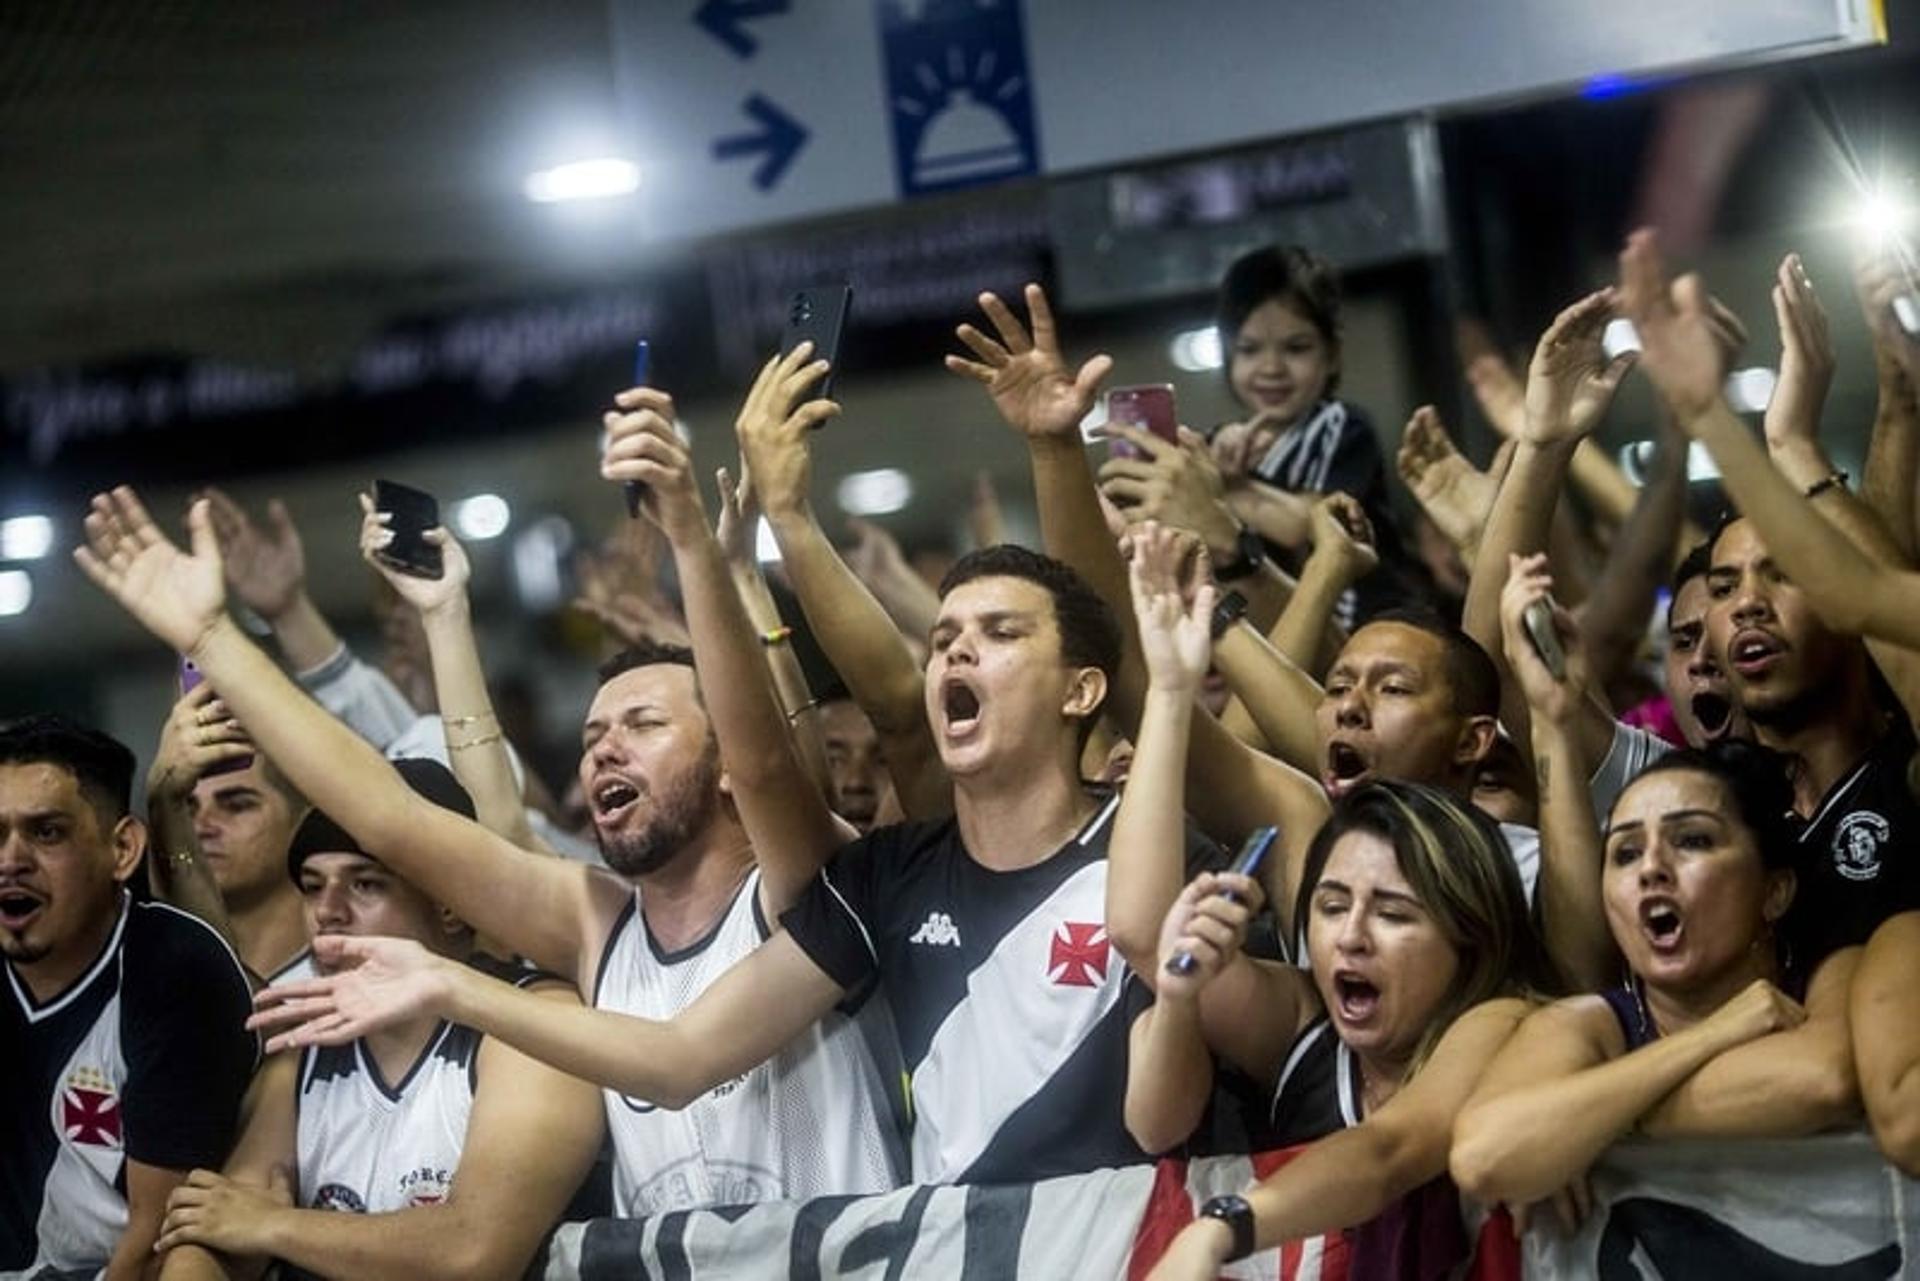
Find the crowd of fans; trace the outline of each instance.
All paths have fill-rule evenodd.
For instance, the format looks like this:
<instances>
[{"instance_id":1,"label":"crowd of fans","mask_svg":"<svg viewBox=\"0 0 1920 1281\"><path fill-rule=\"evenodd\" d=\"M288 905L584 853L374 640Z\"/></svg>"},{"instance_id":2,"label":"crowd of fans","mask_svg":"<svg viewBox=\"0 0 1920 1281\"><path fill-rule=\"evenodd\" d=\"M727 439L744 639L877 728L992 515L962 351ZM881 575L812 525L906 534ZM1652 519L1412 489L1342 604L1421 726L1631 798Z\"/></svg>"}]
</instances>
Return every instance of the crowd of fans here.
<instances>
[{"instance_id":1,"label":"crowd of fans","mask_svg":"<svg viewBox=\"0 0 1920 1281\"><path fill-rule=\"evenodd\" d=\"M1650 232L1621 251L1618 282L1571 304L1540 337L1524 377L1483 352L1466 376L1505 444L1483 473L1425 407L1409 421L1395 463L1422 511L1403 541L1387 499L1387 457L1364 413L1339 398L1341 304L1331 268L1300 248L1251 253L1223 282L1220 321L1240 421L1170 439L1114 422L1105 461L1081 437L1113 362L1072 363L1038 286L1016 308L989 293L946 365L978 386L1028 450L1045 550L1006 544L992 526L932 591L886 551L838 552L811 505L810 434L839 407L810 393L827 367L806 346L768 360L745 399L715 521L664 388L621 389L606 416L601 479L641 486L636 532L665 541L678 610L600 590L594 610L622 640L582 717L576 797L555 803L519 765L484 684L459 543L439 529L439 578L389 565L390 519L365 499L361 551L383 580L408 670L399 684L344 646L305 595L300 537L277 504L262 523L218 493L194 501L180 547L127 487L94 497L76 559L90 580L200 675L162 725L138 817L132 752L98 731L49 715L0 724L0 937L11 993L0 1013L0 1277L342 1276L519 1276L556 1222L942 1184L1024 1182L1178 1155L1301 1149L1243 1196L1216 1197L1169 1246L1154 1276L1199 1279L1254 1249L1347 1230L1357 1277L1414 1254L1437 1276L1466 1238L1421 1226L1504 1205L1531 1232L1583 1212L1585 1172L1622 1136L1787 1137L1865 1126L1893 1166L1920 1168L1920 860L1912 710L1920 706L1920 346L1892 305L1910 286L1890 249L1861 259L1854 284L1876 353L1880 405L1859 485L1831 464L1818 430L1833 363L1826 310L1794 256L1774 284L1780 374L1758 438L1722 397L1745 327L1691 275L1670 281ZM1654 387L1666 422L1646 484L1636 491L1589 439L1634 370ZM844 688L814 698L750 542L764 515L790 587ZM1686 516L1688 442L1710 450L1735 510L1710 531ZM1266 826L1278 837L1251 873L1228 853ZM233 619L235 604L269 624L283 664ZM1630 319L1639 352L1608 357L1602 333Z\"/></svg>"}]
</instances>

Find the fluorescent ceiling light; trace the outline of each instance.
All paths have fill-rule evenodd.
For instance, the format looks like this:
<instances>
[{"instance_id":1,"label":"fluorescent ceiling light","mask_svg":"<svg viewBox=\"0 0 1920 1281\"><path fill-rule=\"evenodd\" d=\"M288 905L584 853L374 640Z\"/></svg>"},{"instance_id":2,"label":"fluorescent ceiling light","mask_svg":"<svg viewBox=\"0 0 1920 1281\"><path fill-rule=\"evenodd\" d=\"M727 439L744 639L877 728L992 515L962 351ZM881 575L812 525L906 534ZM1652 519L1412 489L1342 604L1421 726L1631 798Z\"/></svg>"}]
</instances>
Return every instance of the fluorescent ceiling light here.
<instances>
[{"instance_id":1,"label":"fluorescent ceiling light","mask_svg":"<svg viewBox=\"0 0 1920 1281\"><path fill-rule=\"evenodd\" d=\"M1185 372L1201 372L1220 369L1224 363L1224 354L1219 329L1213 325L1177 333L1169 342L1169 357L1175 366Z\"/></svg>"},{"instance_id":2,"label":"fluorescent ceiling light","mask_svg":"<svg viewBox=\"0 0 1920 1281\"><path fill-rule=\"evenodd\" d=\"M484 493L456 502L452 508L453 529L461 538L469 540L485 540L500 536L508 527L511 520L511 509L504 499L495 494Z\"/></svg>"},{"instance_id":3,"label":"fluorescent ceiling light","mask_svg":"<svg viewBox=\"0 0 1920 1281\"><path fill-rule=\"evenodd\" d=\"M45 515L31 514L0 520L0 560L13 561L25 561L41 559L48 555L53 544L54 530L52 520Z\"/></svg>"},{"instance_id":4,"label":"fluorescent ceiling light","mask_svg":"<svg viewBox=\"0 0 1920 1281\"><path fill-rule=\"evenodd\" d=\"M1733 371L1727 378L1724 391L1729 404L1736 412L1751 413L1764 412L1770 403L1777 381L1777 376L1774 370L1762 366Z\"/></svg>"},{"instance_id":5,"label":"fluorescent ceiling light","mask_svg":"<svg viewBox=\"0 0 1920 1281\"><path fill-rule=\"evenodd\" d=\"M26 570L0 570L0 617L16 616L25 613L31 603L33 594L31 577Z\"/></svg>"},{"instance_id":6,"label":"fluorescent ceiling light","mask_svg":"<svg viewBox=\"0 0 1920 1281\"><path fill-rule=\"evenodd\" d=\"M572 162L528 174L523 188L528 199L537 203L553 203L612 198L632 193L639 186L640 174L638 167L624 158L606 157Z\"/></svg>"},{"instance_id":7,"label":"fluorescent ceiling light","mask_svg":"<svg viewBox=\"0 0 1920 1281\"><path fill-rule=\"evenodd\" d=\"M881 469L853 473L840 480L836 490L837 503L848 515L863 516L885 514L898 511L907 506L913 495L913 484L907 473L895 468Z\"/></svg>"}]
</instances>

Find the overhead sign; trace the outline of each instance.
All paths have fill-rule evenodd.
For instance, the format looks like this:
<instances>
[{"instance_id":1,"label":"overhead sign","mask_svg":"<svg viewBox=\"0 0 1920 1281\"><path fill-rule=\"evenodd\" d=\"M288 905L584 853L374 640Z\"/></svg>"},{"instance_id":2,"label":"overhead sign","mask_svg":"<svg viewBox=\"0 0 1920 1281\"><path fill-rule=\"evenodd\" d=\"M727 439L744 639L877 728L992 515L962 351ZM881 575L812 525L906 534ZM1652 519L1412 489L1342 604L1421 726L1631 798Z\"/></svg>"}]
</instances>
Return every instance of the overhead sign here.
<instances>
[{"instance_id":1,"label":"overhead sign","mask_svg":"<svg viewBox=\"0 0 1920 1281\"><path fill-rule=\"evenodd\" d=\"M623 108L641 172L644 231L662 237L707 235L1049 173L1070 173L1307 133L1361 122L1853 47L1884 38L1877 0L1621 0L1578 8L1535 0L1367 0L1213 0L1199 8L1139 0L614 0L614 48Z\"/></svg>"}]
</instances>

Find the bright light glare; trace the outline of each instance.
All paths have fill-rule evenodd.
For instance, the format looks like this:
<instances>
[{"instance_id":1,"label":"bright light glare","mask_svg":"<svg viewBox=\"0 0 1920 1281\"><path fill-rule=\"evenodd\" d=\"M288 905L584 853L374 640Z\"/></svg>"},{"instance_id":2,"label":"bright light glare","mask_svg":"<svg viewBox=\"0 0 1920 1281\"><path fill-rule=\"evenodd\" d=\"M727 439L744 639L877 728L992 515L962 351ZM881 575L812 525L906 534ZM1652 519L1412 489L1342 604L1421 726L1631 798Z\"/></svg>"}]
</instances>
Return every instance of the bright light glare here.
<instances>
[{"instance_id":1,"label":"bright light glare","mask_svg":"<svg viewBox=\"0 0 1920 1281\"><path fill-rule=\"evenodd\" d=\"M1728 376L1724 391L1729 404L1736 412L1753 413L1763 412L1770 402L1777 380L1775 371L1765 366L1736 370Z\"/></svg>"},{"instance_id":2,"label":"bright light glare","mask_svg":"<svg viewBox=\"0 0 1920 1281\"><path fill-rule=\"evenodd\" d=\"M884 514L898 511L907 506L913 495L912 479L904 472L893 467L853 473L840 480L836 490L837 503L848 515L863 516Z\"/></svg>"},{"instance_id":3,"label":"bright light glare","mask_svg":"<svg viewBox=\"0 0 1920 1281\"><path fill-rule=\"evenodd\" d=\"M24 570L0 570L0 617L15 616L25 613L31 603L33 593L31 576Z\"/></svg>"},{"instance_id":4,"label":"bright light glare","mask_svg":"<svg viewBox=\"0 0 1920 1281\"><path fill-rule=\"evenodd\" d=\"M536 521L513 539L511 561L513 579L522 604L530 610L545 611L557 608L562 603L563 589L562 567L575 542L575 533L564 516L550 515Z\"/></svg>"},{"instance_id":5,"label":"bright light glare","mask_svg":"<svg viewBox=\"0 0 1920 1281\"><path fill-rule=\"evenodd\" d=\"M1221 368L1224 362L1224 354L1219 330L1214 325L1177 333L1169 342L1169 357L1175 366L1185 372L1203 372Z\"/></svg>"},{"instance_id":6,"label":"bright light glare","mask_svg":"<svg viewBox=\"0 0 1920 1281\"><path fill-rule=\"evenodd\" d=\"M511 509L504 499L495 494L484 493L456 502L452 508L453 526L456 533L465 540L485 540L494 538L505 532L511 522Z\"/></svg>"},{"instance_id":7,"label":"bright light glare","mask_svg":"<svg viewBox=\"0 0 1920 1281\"><path fill-rule=\"evenodd\" d=\"M1860 226L1877 240L1891 239L1903 234L1913 219L1912 212L1884 193L1877 192L1868 195L1857 209L1855 220Z\"/></svg>"},{"instance_id":8,"label":"bright light glare","mask_svg":"<svg viewBox=\"0 0 1920 1281\"><path fill-rule=\"evenodd\" d=\"M1602 343L1604 355L1611 360L1626 352L1641 350L1641 344L1635 327L1630 320L1620 318L1609 321L1603 330Z\"/></svg>"},{"instance_id":9,"label":"bright light glare","mask_svg":"<svg viewBox=\"0 0 1920 1281\"><path fill-rule=\"evenodd\" d=\"M1623 471L1630 482L1636 486L1644 485L1655 454L1655 442L1647 439L1630 443L1620 451L1619 460ZM1719 473L1710 454L1704 445L1697 441L1689 443L1687 468L1688 481L1700 481L1718 479Z\"/></svg>"},{"instance_id":10,"label":"bright light glare","mask_svg":"<svg viewBox=\"0 0 1920 1281\"><path fill-rule=\"evenodd\" d=\"M531 173L525 178L524 191L528 199L537 203L551 203L612 198L632 193L640 183L640 170L631 162L622 158L606 157L568 163Z\"/></svg>"},{"instance_id":11,"label":"bright light glare","mask_svg":"<svg viewBox=\"0 0 1920 1281\"><path fill-rule=\"evenodd\" d=\"M755 552L757 560L763 564L779 563L784 559L769 523L763 516L757 523L755 542Z\"/></svg>"},{"instance_id":12,"label":"bright light glare","mask_svg":"<svg viewBox=\"0 0 1920 1281\"><path fill-rule=\"evenodd\" d=\"M54 537L54 527L49 517L35 514L0 520L0 560L15 561L26 561L44 558L50 552Z\"/></svg>"}]
</instances>

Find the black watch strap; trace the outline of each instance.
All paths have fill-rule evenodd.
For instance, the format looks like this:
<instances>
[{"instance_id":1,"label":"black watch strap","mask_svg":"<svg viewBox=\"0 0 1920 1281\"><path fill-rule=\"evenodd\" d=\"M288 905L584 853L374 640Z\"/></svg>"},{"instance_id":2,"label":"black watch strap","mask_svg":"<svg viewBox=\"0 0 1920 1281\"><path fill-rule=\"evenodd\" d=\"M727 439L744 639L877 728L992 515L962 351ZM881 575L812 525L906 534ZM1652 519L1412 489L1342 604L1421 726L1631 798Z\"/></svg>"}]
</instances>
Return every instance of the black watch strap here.
<instances>
[{"instance_id":1,"label":"black watch strap","mask_svg":"<svg viewBox=\"0 0 1920 1281\"><path fill-rule=\"evenodd\" d=\"M1200 1216L1217 1219L1228 1225L1232 1234L1232 1245L1226 1261L1238 1260L1253 1254L1255 1242L1255 1228L1253 1211L1250 1205L1243 1197L1236 1195L1225 1195L1212 1198L1201 1206Z\"/></svg>"},{"instance_id":2,"label":"black watch strap","mask_svg":"<svg viewBox=\"0 0 1920 1281\"><path fill-rule=\"evenodd\" d=\"M1210 622L1210 636L1216 643L1227 631L1247 613L1249 608L1247 598L1238 590L1228 590L1220 596L1214 607Z\"/></svg>"},{"instance_id":3,"label":"black watch strap","mask_svg":"<svg viewBox=\"0 0 1920 1281\"><path fill-rule=\"evenodd\" d=\"M1245 577L1255 572L1266 555L1266 545L1260 534L1251 527L1243 525L1236 536L1234 558L1227 563L1214 565L1214 574L1217 580L1226 581Z\"/></svg>"}]
</instances>

